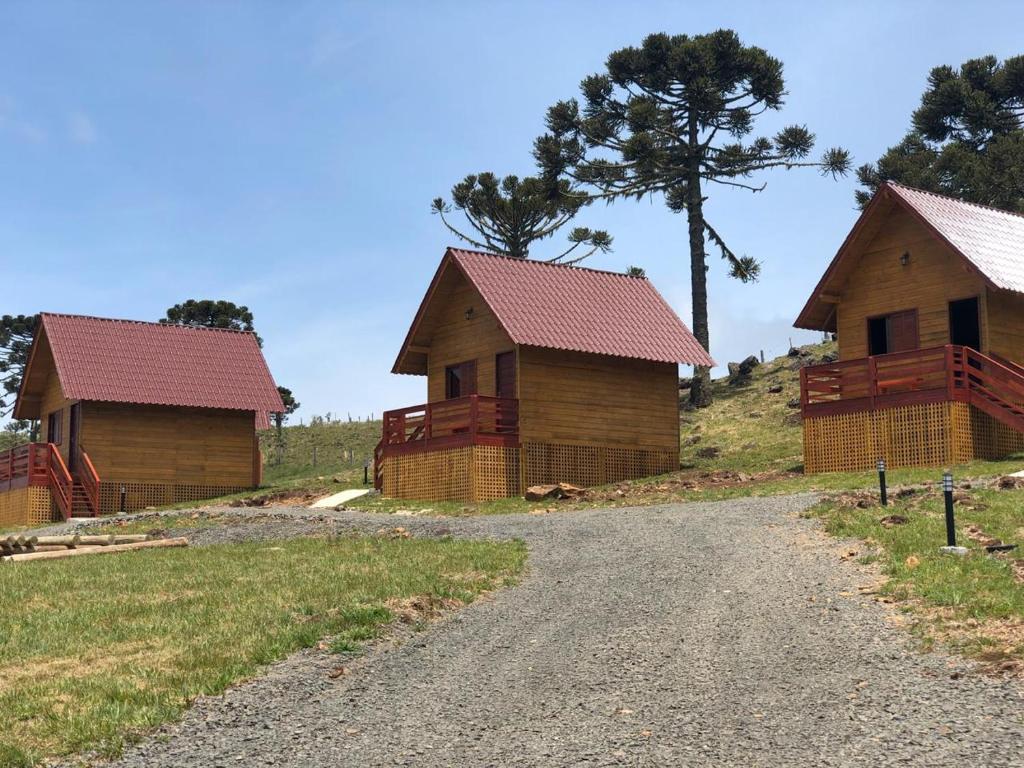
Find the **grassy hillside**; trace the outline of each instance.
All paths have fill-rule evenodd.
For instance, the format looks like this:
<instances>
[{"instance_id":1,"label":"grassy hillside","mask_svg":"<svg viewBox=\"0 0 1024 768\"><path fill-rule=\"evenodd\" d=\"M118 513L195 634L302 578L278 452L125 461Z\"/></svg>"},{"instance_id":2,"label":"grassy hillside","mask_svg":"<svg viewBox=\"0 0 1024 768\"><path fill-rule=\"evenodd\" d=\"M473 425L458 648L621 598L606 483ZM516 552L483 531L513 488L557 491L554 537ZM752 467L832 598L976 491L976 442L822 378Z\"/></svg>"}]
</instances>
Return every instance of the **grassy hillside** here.
<instances>
[{"instance_id":1,"label":"grassy hillside","mask_svg":"<svg viewBox=\"0 0 1024 768\"><path fill-rule=\"evenodd\" d=\"M266 460L264 478L266 484L273 485L292 479L330 475L354 476L358 474L361 478L364 461L372 461L373 449L380 439L382 426L381 421L343 422L329 422L315 420L309 425L286 426L282 431L283 440L279 441L276 429L261 433L260 438Z\"/></svg>"},{"instance_id":2,"label":"grassy hillside","mask_svg":"<svg viewBox=\"0 0 1024 768\"><path fill-rule=\"evenodd\" d=\"M800 394L799 373L801 365L836 353L836 345L831 342L799 348L802 356L783 356L757 366L747 381L733 384L727 377L713 381L714 402L709 408L692 411L683 410L680 415L681 447L681 463L688 468L730 470L748 473L802 471L802 432L798 403Z\"/></svg>"}]
</instances>

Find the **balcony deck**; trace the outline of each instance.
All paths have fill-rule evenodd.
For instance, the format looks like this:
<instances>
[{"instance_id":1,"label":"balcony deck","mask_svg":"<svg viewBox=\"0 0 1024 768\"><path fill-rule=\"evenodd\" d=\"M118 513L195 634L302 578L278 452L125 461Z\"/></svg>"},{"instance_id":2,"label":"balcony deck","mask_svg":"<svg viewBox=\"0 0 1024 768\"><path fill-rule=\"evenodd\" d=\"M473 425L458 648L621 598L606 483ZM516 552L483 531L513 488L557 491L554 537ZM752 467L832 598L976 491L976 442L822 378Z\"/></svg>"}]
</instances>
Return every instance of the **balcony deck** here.
<instances>
[{"instance_id":1,"label":"balcony deck","mask_svg":"<svg viewBox=\"0 0 1024 768\"><path fill-rule=\"evenodd\" d=\"M918 404L956 400L966 401L969 397L966 375L967 356L974 351L953 344L943 346L816 365L800 369L801 409L804 417L826 416Z\"/></svg>"},{"instance_id":2,"label":"balcony deck","mask_svg":"<svg viewBox=\"0 0 1024 768\"><path fill-rule=\"evenodd\" d=\"M515 446L518 440L518 400L471 395L463 397L423 404L385 412L383 416L383 433L381 445L386 455L432 450L470 445L488 445Z\"/></svg>"}]
</instances>

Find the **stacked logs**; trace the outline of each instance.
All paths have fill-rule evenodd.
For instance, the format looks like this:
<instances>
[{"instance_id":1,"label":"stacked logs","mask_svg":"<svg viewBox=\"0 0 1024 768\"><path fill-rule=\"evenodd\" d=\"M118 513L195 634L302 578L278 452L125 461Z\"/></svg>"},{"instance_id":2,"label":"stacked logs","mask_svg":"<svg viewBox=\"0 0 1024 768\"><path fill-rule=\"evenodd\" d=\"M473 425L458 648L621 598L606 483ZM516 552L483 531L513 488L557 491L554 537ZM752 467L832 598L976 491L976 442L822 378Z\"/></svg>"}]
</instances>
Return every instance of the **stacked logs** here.
<instances>
[{"instance_id":1,"label":"stacked logs","mask_svg":"<svg viewBox=\"0 0 1024 768\"><path fill-rule=\"evenodd\" d=\"M187 546L187 538L175 538L150 540L147 535L139 534L75 535L39 536L0 536L0 562L19 562L33 560L53 559L90 554L104 554L152 548L178 547Z\"/></svg>"}]
</instances>

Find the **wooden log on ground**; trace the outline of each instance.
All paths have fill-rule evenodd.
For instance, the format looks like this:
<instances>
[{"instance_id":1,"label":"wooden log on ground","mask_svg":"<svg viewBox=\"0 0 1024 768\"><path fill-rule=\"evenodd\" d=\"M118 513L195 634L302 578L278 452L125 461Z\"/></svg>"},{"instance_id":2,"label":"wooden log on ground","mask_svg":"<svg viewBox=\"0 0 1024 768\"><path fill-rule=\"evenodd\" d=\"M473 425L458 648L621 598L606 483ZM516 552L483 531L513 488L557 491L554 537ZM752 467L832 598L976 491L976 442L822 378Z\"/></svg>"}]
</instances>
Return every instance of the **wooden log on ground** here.
<instances>
[{"instance_id":1,"label":"wooden log on ground","mask_svg":"<svg viewBox=\"0 0 1024 768\"><path fill-rule=\"evenodd\" d=\"M150 540L148 535L144 534L104 534L102 535L82 535L78 536L78 543L82 545L97 546L95 545L104 546L118 544L144 542Z\"/></svg>"},{"instance_id":2,"label":"wooden log on ground","mask_svg":"<svg viewBox=\"0 0 1024 768\"><path fill-rule=\"evenodd\" d=\"M36 542L37 546L46 545L62 545L66 547L75 547L81 540L81 536L77 535L65 535L43 536L38 536Z\"/></svg>"},{"instance_id":3,"label":"wooden log on ground","mask_svg":"<svg viewBox=\"0 0 1024 768\"><path fill-rule=\"evenodd\" d=\"M185 537L176 538L97 546L80 547L61 551L33 552L22 554L16 554L0 557L0 561L15 563L33 560L56 559L83 555L112 553L152 548L185 547L188 543Z\"/></svg>"}]
</instances>

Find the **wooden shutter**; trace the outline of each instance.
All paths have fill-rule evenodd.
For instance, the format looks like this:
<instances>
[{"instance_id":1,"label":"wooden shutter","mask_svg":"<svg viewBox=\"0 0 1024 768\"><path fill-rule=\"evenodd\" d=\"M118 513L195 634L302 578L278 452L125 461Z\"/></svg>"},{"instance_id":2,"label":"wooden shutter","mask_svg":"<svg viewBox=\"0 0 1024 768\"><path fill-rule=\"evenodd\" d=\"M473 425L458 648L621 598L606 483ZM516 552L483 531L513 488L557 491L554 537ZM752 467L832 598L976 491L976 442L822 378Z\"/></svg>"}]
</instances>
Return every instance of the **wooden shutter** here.
<instances>
[{"instance_id":1,"label":"wooden shutter","mask_svg":"<svg viewBox=\"0 0 1024 768\"><path fill-rule=\"evenodd\" d=\"M889 347L887 351L892 353L919 349L918 318L917 309L890 314L889 319Z\"/></svg>"}]
</instances>

